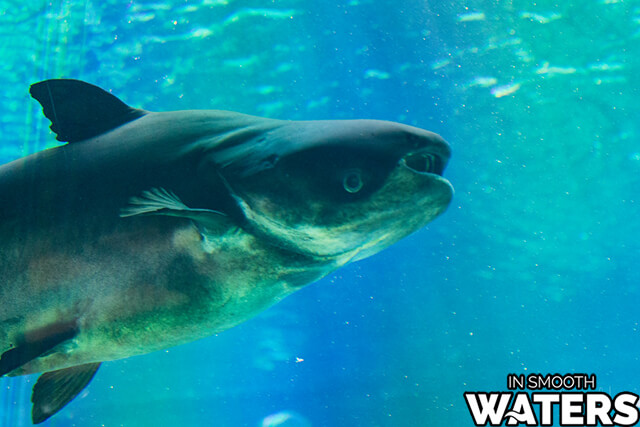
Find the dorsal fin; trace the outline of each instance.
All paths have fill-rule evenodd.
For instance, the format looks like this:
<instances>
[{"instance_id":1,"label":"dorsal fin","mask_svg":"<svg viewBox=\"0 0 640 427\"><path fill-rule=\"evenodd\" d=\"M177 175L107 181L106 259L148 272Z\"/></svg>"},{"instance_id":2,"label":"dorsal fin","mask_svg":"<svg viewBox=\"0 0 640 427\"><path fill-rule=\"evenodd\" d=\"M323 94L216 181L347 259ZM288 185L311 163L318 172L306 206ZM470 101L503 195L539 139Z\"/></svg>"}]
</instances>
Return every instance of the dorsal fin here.
<instances>
[{"instance_id":1,"label":"dorsal fin","mask_svg":"<svg viewBox=\"0 0 640 427\"><path fill-rule=\"evenodd\" d=\"M30 94L42 105L44 114L52 123L51 130L56 133L58 141L68 142L72 143L94 137L134 120L146 114L146 111L130 107L113 95L98 87L79 80L63 79L52 79L33 84L30 88Z\"/></svg>"}]
</instances>

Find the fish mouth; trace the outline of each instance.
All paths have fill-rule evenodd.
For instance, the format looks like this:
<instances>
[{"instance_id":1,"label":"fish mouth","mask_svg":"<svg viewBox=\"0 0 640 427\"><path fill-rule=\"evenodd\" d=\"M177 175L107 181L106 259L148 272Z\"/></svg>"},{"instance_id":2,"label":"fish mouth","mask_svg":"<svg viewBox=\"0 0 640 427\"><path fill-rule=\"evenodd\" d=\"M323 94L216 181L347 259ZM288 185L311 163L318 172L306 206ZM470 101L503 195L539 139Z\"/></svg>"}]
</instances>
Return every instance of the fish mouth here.
<instances>
[{"instance_id":1,"label":"fish mouth","mask_svg":"<svg viewBox=\"0 0 640 427\"><path fill-rule=\"evenodd\" d=\"M435 175L442 176L448 160L448 158L442 155L426 149L421 151L410 152L400 159L399 164L415 173L422 175Z\"/></svg>"}]
</instances>

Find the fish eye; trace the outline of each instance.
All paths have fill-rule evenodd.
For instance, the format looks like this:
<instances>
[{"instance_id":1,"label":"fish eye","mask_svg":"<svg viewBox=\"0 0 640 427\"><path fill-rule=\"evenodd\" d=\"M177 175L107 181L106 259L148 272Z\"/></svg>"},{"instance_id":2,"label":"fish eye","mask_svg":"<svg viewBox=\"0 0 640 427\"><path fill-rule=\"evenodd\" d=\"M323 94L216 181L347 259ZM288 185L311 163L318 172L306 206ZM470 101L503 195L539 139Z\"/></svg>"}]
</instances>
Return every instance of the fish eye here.
<instances>
[{"instance_id":1,"label":"fish eye","mask_svg":"<svg viewBox=\"0 0 640 427\"><path fill-rule=\"evenodd\" d=\"M343 187L347 192L352 193L356 193L362 189L363 185L362 179L360 171L353 170L346 173L343 179Z\"/></svg>"}]
</instances>

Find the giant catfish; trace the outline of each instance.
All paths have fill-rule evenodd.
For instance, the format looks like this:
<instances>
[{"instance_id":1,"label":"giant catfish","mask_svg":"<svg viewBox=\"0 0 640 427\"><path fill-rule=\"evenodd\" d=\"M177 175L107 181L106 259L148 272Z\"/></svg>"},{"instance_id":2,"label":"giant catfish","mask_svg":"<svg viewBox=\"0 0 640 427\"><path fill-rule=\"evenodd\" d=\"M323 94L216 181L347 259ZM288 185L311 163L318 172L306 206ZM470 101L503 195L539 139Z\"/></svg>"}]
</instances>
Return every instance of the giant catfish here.
<instances>
[{"instance_id":1,"label":"giant catfish","mask_svg":"<svg viewBox=\"0 0 640 427\"><path fill-rule=\"evenodd\" d=\"M0 166L0 377L43 372L33 389L33 423L40 423L64 407L90 382L101 362L155 351L215 334L243 322L297 290L348 263L368 257L427 224L446 209L453 195L452 185L441 176L451 153L448 144L435 133L397 123L373 120L315 121L285 121L215 110L152 112L131 108L110 93L82 81L61 79L32 84L30 94L39 101L57 139L67 143Z\"/></svg>"}]
</instances>

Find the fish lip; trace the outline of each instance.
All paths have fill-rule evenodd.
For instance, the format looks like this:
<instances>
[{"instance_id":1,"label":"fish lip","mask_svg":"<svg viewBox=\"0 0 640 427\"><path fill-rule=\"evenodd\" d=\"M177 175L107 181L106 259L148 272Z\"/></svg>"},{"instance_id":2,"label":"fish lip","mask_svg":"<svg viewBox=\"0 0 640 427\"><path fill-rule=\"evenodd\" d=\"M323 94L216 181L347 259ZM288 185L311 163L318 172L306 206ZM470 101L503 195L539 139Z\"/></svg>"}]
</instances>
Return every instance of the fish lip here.
<instances>
[{"instance_id":1,"label":"fish lip","mask_svg":"<svg viewBox=\"0 0 640 427\"><path fill-rule=\"evenodd\" d=\"M446 167L449 157L449 151L443 153L437 152L440 150L434 150L435 147L429 147L418 150L411 151L404 155L399 161L399 165L400 165L419 175L428 176L438 176L442 177L443 172Z\"/></svg>"}]
</instances>

